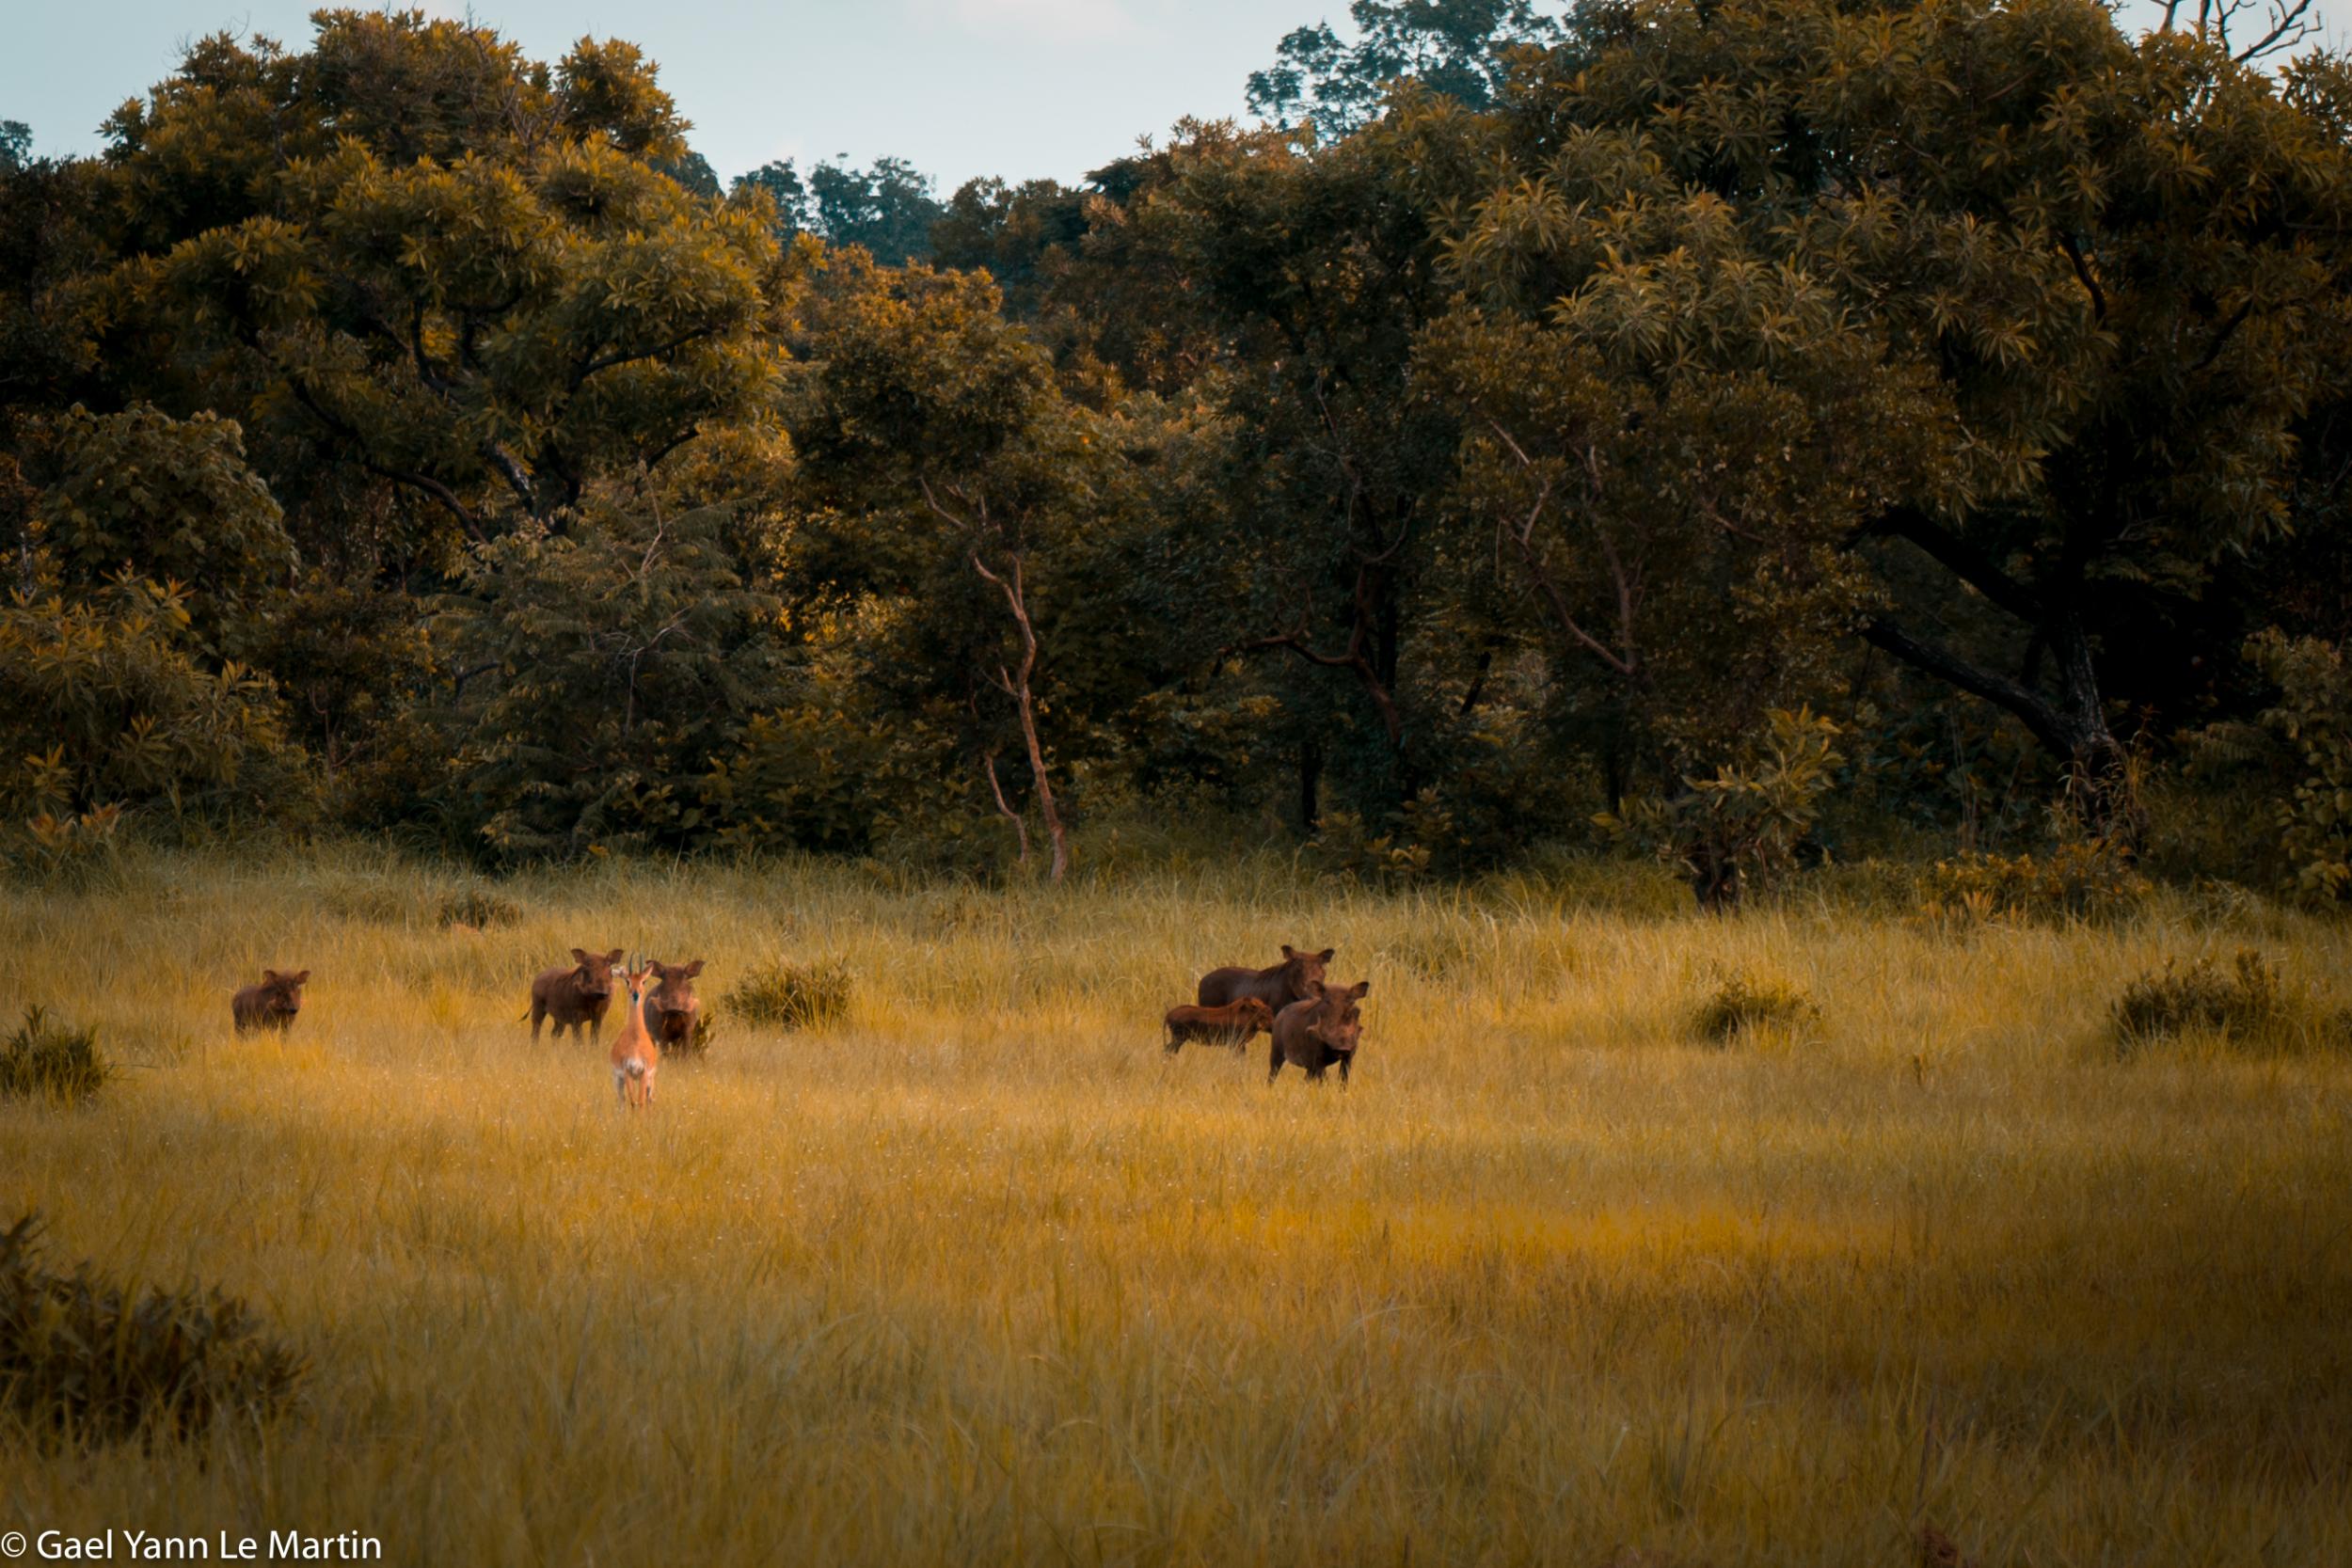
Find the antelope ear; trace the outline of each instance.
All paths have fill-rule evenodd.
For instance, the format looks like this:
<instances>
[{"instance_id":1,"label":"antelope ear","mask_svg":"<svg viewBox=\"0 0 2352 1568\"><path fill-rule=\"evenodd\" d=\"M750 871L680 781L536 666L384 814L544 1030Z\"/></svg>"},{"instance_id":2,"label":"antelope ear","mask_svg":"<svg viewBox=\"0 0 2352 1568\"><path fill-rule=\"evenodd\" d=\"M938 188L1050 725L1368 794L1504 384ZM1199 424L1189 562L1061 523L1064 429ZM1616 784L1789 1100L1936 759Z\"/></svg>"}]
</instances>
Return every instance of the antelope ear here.
<instances>
[{"instance_id":1,"label":"antelope ear","mask_svg":"<svg viewBox=\"0 0 2352 1568\"><path fill-rule=\"evenodd\" d=\"M296 986L305 985L310 976L311 971L306 969L295 974L289 977L292 983Z\"/></svg>"},{"instance_id":2,"label":"antelope ear","mask_svg":"<svg viewBox=\"0 0 2352 1568\"><path fill-rule=\"evenodd\" d=\"M575 947L570 950L577 963L585 964L591 961L591 955L582 948Z\"/></svg>"},{"instance_id":3,"label":"antelope ear","mask_svg":"<svg viewBox=\"0 0 2352 1568\"><path fill-rule=\"evenodd\" d=\"M1318 956L1321 961L1327 964L1334 958L1336 948L1325 948Z\"/></svg>"},{"instance_id":4,"label":"antelope ear","mask_svg":"<svg viewBox=\"0 0 2352 1568\"><path fill-rule=\"evenodd\" d=\"M1286 961L1295 957L1294 950L1289 944L1285 943L1279 948Z\"/></svg>"},{"instance_id":5,"label":"antelope ear","mask_svg":"<svg viewBox=\"0 0 2352 1568\"><path fill-rule=\"evenodd\" d=\"M698 975L703 971L705 960L698 958L684 966L681 973L681 977L691 978Z\"/></svg>"},{"instance_id":6,"label":"antelope ear","mask_svg":"<svg viewBox=\"0 0 2352 1568\"><path fill-rule=\"evenodd\" d=\"M1371 982L1367 979L1359 982L1350 989L1348 993L1352 998L1359 999L1368 994Z\"/></svg>"}]
</instances>

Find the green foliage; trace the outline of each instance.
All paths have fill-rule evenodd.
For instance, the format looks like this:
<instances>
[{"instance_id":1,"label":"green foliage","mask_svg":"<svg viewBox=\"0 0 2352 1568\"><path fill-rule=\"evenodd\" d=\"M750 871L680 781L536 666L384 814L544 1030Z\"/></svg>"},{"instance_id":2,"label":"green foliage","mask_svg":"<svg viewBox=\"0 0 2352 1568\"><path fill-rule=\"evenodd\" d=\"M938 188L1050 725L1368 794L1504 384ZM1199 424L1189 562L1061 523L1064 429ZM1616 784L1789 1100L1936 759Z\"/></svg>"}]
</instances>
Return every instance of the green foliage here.
<instances>
[{"instance_id":1,"label":"green foliage","mask_svg":"<svg viewBox=\"0 0 2352 1568\"><path fill-rule=\"evenodd\" d=\"M1251 113L1279 121L1310 123L1327 140L1358 130L1379 112L1391 83L1406 77L1473 108L1485 108L1502 89L1512 48L1552 43L1560 38L1559 24L1526 0L1351 0L1349 10L1357 37L1344 43L1327 22L1295 29L1280 41L1274 67L1251 72L1246 87Z\"/></svg>"},{"instance_id":2,"label":"green foliage","mask_svg":"<svg viewBox=\"0 0 2352 1568\"><path fill-rule=\"evenodd\" d=\"M2278 849L2287 863L2282 891L2307 901L2336 904L2352 898L2352 681L2338 645L2314 638L2291 638L2273 627L2248 641L2244 657L2276 696L2249 721L2210 726L2194 739L2198 753L2208 768L2251 776L2267 792Z\"/></svg>"},{"instance_id":3,"label":"green foliage","mask_svg":"<svg viewBox=\"0 0 2352 1568\"><path fill-rule=\"evenodd\" d=\"M2283 985L2275 967L2257 950L2240 949L2226 975L2203 956L2184 965L2174 958L2133 980L2110 1007L2110 1021L2120 1048L2126 1051L2159 1038L2192 1031L2210 1031L2243 1044L2283 1037L2305 1011L2300 1000Z\"/></svg>"},{"instance_id":4,"label":"green foliage","mask_svg":"<svg viewBox=\"0 0 2352 1568\"><path fill-rule=\"evenodd\" d=\"M1375 833L1358 813L1336 809L1324 813L1311 846L1314 862L1332 877L1381 886L1406 886L1421 879L1429 872L1435 854L1429 846L1406 836L1402 828Z\"/></svg>"},{"instance_id":5,"label":"green foliage","mask_svg":"<svg viewBox=\"0 0 2352 1568\"><path fill-rule=\"evenodd\" d=\"M837 1022L847 1016L852 990L851 976L845 967L830 963L801 965L779 962L751 971L721 999L724 1008L752 1024L792 1030L817 1029Z\"/></svg>"},{"instance_id":6,"label":"green foliage","mask_svg":"<svg viewBox=\"0 0 2352 1568\"><path fill-rule=\"evenodd\" d=\"M241 431L235 423L207 413L179 421L146 404L117 414L92 415L78 405L62 415L34 423L30 477L49 481L35 504L29 543L55 562L61 588L74 597L88 597L124 572L177 586L196 646L207 654L247 658L297 563L278 504L246 463Z\"/></svg>"},{"instance_id":7,"label":"green foliage","mask_svg":"<svg viewBox=\"0 0 2352 1568\"><path fill-rule=\"evenodd\" d=\"M488 29L402 12L323 11L307 55L214 37L195 47L174 79L114 119L108 168L135 252L112 282L121 321L167 336L180 369L201 376L206 397L271 433L280 451L316 453L356 474L401 487L480 540L516 515L553 520L596 479L656 464L707 429L761 418L780 360L760 330L783 276L775 240L753 205L709 202L658 167L686 156L681 122L632 45L584 40L550 74Z\"/></svg>"},{"instance_id":8,"label":"green foliage","mask_svg":"<svg viewBox=\"0 0 2352 1568\"><path fill-rule=\"evenodd\" d=\"M1702 1037L1723 1044L1762 1028L1794 1032L1819 1022L1821 1011L1804 988L1781 976L1741 969L1726 974L1697 1009L1692 1027Z\"/></svg>"},{"instance_id":9,"label":"green foliage","mask_svg":"<svg viewBox=\"0 0 2352 1568\"><path fill-rule=\"evenodd\" d=\"M0 174L13 173L32 161L32 130L24 122L12 119L0 119Z\"/></svg>"},{"instance_id":10,"label":"green foliage","mask_svg":"<svg viewBox=\"0 0 2352 1568\"><path fill-rule=\"evenodd\" d=\"M465 677L447 719L454 744L449 804L499 859L563 858L640 846L693 847L712 829L701 787L711 758L729 751L774 684L778 664L774 599L749 587L728 509L707 507L671 513L649 492L617 489L597 491L562 536L531 526L472 553L444 616L451 661Z\"/></svg>"},{"instance_id":11,"label":"green foliage","mask_svg":"<svg viewBox=\"0 0 2352 1568\"><path fill-rule=\"evenodd\" d=\"M885 155L863 171L849 164L846 155L818 164L803 177L791 159L774 161L736 179L733 189L739 194L764 193L773 205L779 238L808 232L833 245L861 245L882 265L895 267L929 259L932 253L931 230L948 212L937 198L935 182L905 161Z\"/></svg>"},{"instance_id":12,"label":"green foliage","mask_svg":"<svg viewBox=\"0 0 2352 1568\"><path fill-rule=\"evenodd\" d=\"M100 1092L113 1074L112 1067L98 1049L97 1031L92 1027L74 1028L52 1020L41 1006L29 1006L20 1026L0 1043L0 1098L39 1098L68 1104Z\"/></svg>"},{"instance_id":13,"label":"green foliage","mask_svg":"<svg viewBox=\"0 0 2352 1568\"><path fill-rule=\"evenodd\" d=\"M1768 893L1798 865L1798 853L1836 780L1838 725L1802 707L1771 713L1769 734L1750 762L1724 766L1710 778L1685 778L1686 794L1637 804L1619 814L1599 813L1594 820L1606 832L1652 847L1661 857L1683 867L1703 909L1735 908L1747 892Z\"/></svg>"},{"instance_id":14,"label":"green foliage","mask_svg":"<svg viewBox=\"0 0 2352 1568\"><path fill-rule=\"evenodd\" d=\"M2152 882L2136 869L2132 858L2111 840L2093 838L2061 843L2042 855L1978 852L1937 863L1931 873L1922 912L1932 920L1979 922L2001 918L2034 921L2110 920L2127 915L2141 906L2152 891Z\"/></svg>"},{"instance_id":15,"label":"green foliage","mask_svg":"<svg viewBox=\"0 0 2352 1568\"><path fill-rule=\"evenodd\" d=\"M215 1290L137 1291L94 1274L87 1263L60 1273L40 1259L37 1216L27 1214L0 1234L0 1404L40 1441L90 1447L136 1439L151 1442L197 1437L216 1421L262 1422L290 1406L307 1369L303 1357L270 1335L242 1301Z\"/></svg>"},{"instance_id":16,"label":"green foliage","mask_svg":"<svg viewBox=\"0 0 2352 1568\"><path fill-rule=\"evenodd\" d=\"M185 599L180 591L125 578L83 600L17 597L0 611L0 821L78 821L77 832L103 832L108 806L161 808L175 821L298 815L305 806L307 784L298 755L286 744L277 696L267 681L233 663L212 670L193 649Z\"/></svg>"}]
</instances>

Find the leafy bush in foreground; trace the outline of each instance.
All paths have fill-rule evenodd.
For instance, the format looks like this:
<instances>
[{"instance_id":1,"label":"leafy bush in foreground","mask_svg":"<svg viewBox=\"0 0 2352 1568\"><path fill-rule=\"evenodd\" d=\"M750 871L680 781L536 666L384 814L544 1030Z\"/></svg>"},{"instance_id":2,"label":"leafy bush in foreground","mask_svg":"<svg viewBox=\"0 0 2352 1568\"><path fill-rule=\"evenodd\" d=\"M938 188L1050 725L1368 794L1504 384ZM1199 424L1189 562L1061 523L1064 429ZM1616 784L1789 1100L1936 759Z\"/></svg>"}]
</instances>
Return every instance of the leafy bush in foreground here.
<instances>
[{"instance_id":1,"label":"leafy bush in foreground","mask_svg":"<svg viewBox=\"0 0 2352 1568\"><path fill-rule=\"evenodd\" d=\"M776 964L754 971L723 996L723 1005L750 1022L791 1029L815 1028L845 1018L852 987L849 971L837 964L804 965Z\"/></svg>"},{"instance_id":2,"label":"leafy bush in foreground","mask_svg":"<svg viewBox=\"0 0 2352 1568\"><path fill-rule=\"evenodd\" d=\"M112 1068L98 1051L95 1028L73 1029L52 1022L42 1007L28 1007L23 1024L0 1045L0 1097L42 1097L68 1103L100 1091L112 1074Z\"/></svg>"},{"instance_id":3,"label":"leafy bush in foreground","mask_svg":"<svg viewBox=\"0 0 2352 1568\"><path fill-rule=\"evenodd\" d=\"M217 1418L264 1418L288 1405L306 1367L300 1356L266 1334L243 1302L215 1290L141 1292L93 1275L86 1263L62 1273L45 1266L38 1253L38 1216L27 1214L0 1235L0 1405L40 1437L88 1446L140 1437L149 1440L193 1435Z\"/></svg>"}]
</instances>

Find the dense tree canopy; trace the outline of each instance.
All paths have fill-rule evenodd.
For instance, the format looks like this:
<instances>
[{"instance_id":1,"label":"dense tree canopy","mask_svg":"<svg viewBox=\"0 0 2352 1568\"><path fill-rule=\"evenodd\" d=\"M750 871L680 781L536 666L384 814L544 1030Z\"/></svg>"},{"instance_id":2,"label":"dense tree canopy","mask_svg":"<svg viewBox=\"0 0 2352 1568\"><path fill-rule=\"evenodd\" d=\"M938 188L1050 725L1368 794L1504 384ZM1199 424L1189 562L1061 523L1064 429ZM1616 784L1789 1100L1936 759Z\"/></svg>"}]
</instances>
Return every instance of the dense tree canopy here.
<instances>
[{"instance_id":1,"label":"dense tree canopy","mask_svg":"<svg viewBox=\"0 0 2352 1568\"><path fill-rule=\"evenodd\" d=\"M2137 38L2092 0L1599 0L1557 10L1509 0L1359 0L1347 27L1300 27L1248 86L1259 124L1191 121L1082 181L978 179L946 200L907 163L770 164L722 185L636 48L592 39L544 63L485 27L402 12L322 11L304 47L215 36L110 121L103 158L42 162L12 127L0 144L0 510L17 559L15 721L69 740L10 766L8 808L56 840L135 814L250 813L262 776L307 813L517 860L629 847L776 846L1060 874L1126 820L1315 838L1326 864L1383 876L1464 871L1609 831L1666 845L1716 904L1842 847L1931 833L2026 840L2070 820L2106 854L2173 854L2155 806L2278 821L2281 838L2180 868L2341 894L2333 753L2311 749L2348 631L2352 76L2337 57L2245 35L2243 14L2176 8Z\"/></svg>"}]
</instances>

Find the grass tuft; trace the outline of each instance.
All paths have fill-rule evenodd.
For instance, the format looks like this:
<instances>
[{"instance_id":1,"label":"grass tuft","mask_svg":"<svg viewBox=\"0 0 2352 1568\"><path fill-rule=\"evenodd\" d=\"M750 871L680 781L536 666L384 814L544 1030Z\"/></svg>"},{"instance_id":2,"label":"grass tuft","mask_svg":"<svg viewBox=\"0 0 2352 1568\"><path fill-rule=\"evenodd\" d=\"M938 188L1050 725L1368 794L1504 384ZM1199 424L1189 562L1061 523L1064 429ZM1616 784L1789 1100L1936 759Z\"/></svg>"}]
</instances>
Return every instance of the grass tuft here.
<instances>
[{"instance_id":1,"label":"grass tuft","mask_svg":"<svg viewBox=\"0 0 2352 1568\"><path fill-rule=\"evenodd\" d=\"M2293 1044L2305 1035L2310 1009L2304 999L2284 985L2275 965L2259 951L2244 947L2235 954L2230 972L2219 971L2210 958L2200 957L2186 963L2169 958L2160 969L2145 972L2129 983L2112 1006L2110 1018L2119 1047L2127 1052L2138 1045L2191 1032L2211 1032L2238 1044Z\"/></svg>"},{"instance_id":2,"label":"grass tuft","mask_svg":"<svg viewBox=\"0 0 2352 1568\"><path fill-rule=\"evenodd\" d=\"M847 1014L853 983L846 968L833 963L800 965L778 963L752 971L723 996L723 1006L751 1024L792 1030L815 1029L841 1021Z\"/></svg>"},{"instance_id":3,"label":"grass tuft","mask_svg":"<svg viewBox=\"0 0 2352 1568\"><path fill-rule=\"evenodd\" d=\"M40 1254L38 1217L28 1213L0 1234L0 1404L42 1443L85 1448L138 1438L151 1441L191 1437L219 1418L264 1419L288 1406L305 1369L301 1356L267 1334L242 1301L214 1290L138 1291L99 1276L85 1263L64 1273L46 1266Z\"/></svg>"},{"instance_id":4,"label":"grass tuft","mask_svg":"<svg viewBox=\"0 0 2352 1568\"><path fill-rule=\"evenodd\" d=\"M100 1092L112 1075L112 1067L99 1051L95 1027L73 1028L52 1021L42 1007L28 1007L20 1027L0 1043L0 1097L40 1098L69 1104Z\"/></svg>"},{"instance_id":5,"label":"grass tuft","mask_svg":"<svg viewBox=\"0 0 2352 1568\"><path fill-rule=\"evenodd\" d=\"M1693 1024L1701 1037L1724 1044L1760 1029L1803 1030L1820 1022L1820 1009L1803 987L1775 974L1740 969L1728 974L1699 1006Z\"/></svg>"}]
</instances>

